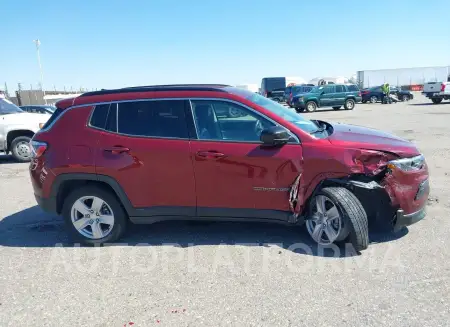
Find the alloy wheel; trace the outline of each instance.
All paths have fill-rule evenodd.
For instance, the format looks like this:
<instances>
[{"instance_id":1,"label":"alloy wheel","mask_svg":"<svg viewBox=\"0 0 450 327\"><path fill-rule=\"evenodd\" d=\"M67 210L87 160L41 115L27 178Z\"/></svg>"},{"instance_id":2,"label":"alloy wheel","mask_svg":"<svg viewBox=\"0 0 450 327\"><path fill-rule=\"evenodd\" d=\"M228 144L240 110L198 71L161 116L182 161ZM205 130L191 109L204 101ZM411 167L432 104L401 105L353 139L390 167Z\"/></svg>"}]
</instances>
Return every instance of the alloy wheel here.
<instances>
[{"instance_id":1,"label":"alloy wheel","mask_svg":"<svg viewBox=\"0 0 450 327\"><path fill-rule=\"evenodd\" d=\"M322 245L330 245L336 241L341 240L343 236L347 237L348 232L343 223L343 220L336 206L331 199L324 195L318 195L314 198L315 202L312 205L312 216L306 222L306 226L309 233L315 242Z\"/></svg>"},{"instance_id":2,"label":"alloy wheel","mask_svg":"<svg viewBox=\"0 0 450 327\"><path fill-rule=\"evenodd\" d=\"M71 220L76 230L82 235L90 239L100 239L109 235L113 228L114 224L114 214L110 206L105 201L98 197L94 196L84 196L75 201L71 209Z\"/></svg>"}]
</instances>

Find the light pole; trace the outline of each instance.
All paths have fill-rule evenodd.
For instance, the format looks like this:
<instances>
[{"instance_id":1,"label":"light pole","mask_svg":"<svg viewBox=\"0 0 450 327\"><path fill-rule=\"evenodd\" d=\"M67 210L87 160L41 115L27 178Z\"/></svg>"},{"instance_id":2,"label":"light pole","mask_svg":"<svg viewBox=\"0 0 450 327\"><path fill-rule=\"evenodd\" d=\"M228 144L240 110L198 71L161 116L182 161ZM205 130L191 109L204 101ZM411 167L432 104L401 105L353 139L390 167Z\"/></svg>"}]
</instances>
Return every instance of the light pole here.
<instances>
[{"instance_id":1,"label":"light pole","mask_svg":"<svg viewBox=\"0 0 450 327\"><path fill-rule=\"evenodd\" d=\"M41 83L41 89L43 93L43 96L45 104L47 104L45 97L44 85L43 72L43 71L40 58L40 45L41 43L39 39L35 39L37 40L33 40L36 46L37 55L38 63L40 71Z\"/></svg>"}]
</instances>

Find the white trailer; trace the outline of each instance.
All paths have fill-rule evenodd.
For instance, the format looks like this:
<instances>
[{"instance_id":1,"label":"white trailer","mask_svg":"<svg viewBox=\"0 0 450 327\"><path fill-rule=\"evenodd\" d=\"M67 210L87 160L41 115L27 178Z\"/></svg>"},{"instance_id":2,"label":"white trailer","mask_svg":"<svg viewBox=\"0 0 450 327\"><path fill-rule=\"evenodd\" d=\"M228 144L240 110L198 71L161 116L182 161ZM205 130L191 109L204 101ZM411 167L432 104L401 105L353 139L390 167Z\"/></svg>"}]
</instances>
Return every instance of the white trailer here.
<instances>
[{"instance_id":1,"label":"white trailer","mask_svg":"<svg viewBox=\"0 0 450 327\"><path fill-rule=\"evenodd\" d=\"M422 85L429 82L439 82L447 80L447 78L450 72L450 66L437 66L433 67L427 67L405 68L395 69L373 70L357 71L357 78L360 88L367 88L381 85L386 82L393 86L416 85Z\"/></svg>"}]
</instances>

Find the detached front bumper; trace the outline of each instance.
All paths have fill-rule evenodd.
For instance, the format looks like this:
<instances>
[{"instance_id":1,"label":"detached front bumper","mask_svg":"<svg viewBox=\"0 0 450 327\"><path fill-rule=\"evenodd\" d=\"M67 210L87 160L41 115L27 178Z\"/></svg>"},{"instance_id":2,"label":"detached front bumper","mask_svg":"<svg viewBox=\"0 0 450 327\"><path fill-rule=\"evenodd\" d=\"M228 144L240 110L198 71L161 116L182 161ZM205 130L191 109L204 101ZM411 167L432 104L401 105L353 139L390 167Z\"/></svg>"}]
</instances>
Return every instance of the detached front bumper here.
<instances>
[{"instance_id":1,"label":"detached front bumper","mask_svg":"<svg viewBox=\"0 0 450 327\"><path fill-rule=\"evenodd\" d=\"M404 211L401 209L398 210L396 214L396 218L395 223L393 229L395 233L404 227L411 225L425 218L426 214L426 206L421 209L413 213L408 214L404 214Z\"/></svg>"}]
</instances>

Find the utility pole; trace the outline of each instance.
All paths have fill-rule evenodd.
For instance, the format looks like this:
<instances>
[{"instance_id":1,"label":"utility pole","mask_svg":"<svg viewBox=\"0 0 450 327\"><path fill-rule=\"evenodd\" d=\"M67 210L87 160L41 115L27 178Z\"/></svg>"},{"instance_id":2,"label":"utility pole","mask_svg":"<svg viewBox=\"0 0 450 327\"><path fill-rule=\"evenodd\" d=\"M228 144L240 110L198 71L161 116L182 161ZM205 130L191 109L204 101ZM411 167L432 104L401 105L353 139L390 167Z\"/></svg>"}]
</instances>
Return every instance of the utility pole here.
<instances>
[{"instance_id":1,"label":"utility pole","mask_svg":"<svg viewBox=\"0 0 450 327\"><path fill-rule=\"evenodd\" d=\"M40 45L41 43L39 39L35 39L37 40L33 40L36 46L37 55L38 63L40 71L41 89L43 93L43 96L45 104L47 104L45 97L44 84L43 71L41 63L40 54Z\"/></svg>"}]
</instances>

